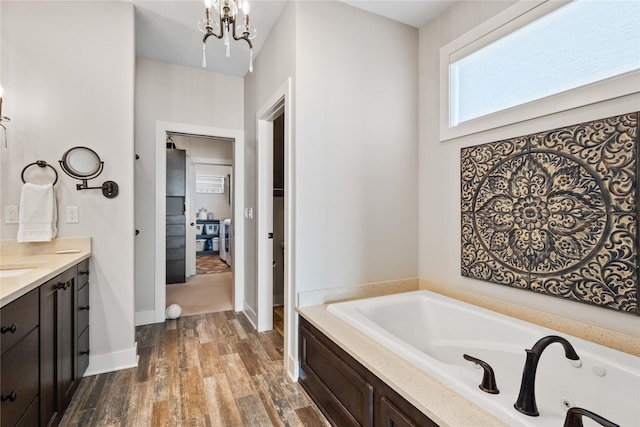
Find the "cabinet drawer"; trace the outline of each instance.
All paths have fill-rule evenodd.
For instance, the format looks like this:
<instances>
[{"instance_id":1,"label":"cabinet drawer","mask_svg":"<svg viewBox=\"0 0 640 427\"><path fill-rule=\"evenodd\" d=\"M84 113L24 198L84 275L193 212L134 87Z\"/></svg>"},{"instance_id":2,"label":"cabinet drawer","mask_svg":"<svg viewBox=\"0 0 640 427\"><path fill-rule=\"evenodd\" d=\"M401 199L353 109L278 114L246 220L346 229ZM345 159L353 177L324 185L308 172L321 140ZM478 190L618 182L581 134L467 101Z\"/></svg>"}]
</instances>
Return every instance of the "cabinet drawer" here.
<instances>
[{"instance_id":1,"label":"cabinet drawer","mask_svg":"<svg viewBox=\"0 0 640 427\"><path fill-rule=\"evenodd\" d=\"M16 343L25 336L38 325L39 289L35 289L30 292L0 309L0 319L3 330L0 341L0 346L3 354L9 350Z\"/></svg>"},{"instance_id":2,"label":"cabinet drawer","mask_svg":"<svg viewBox=\"0 0 640 427\"><path fill-rule=\"evenodd\" d=\"M328 412L329 418L341 426L373 426L373 386L338 357L307 329L301 326L300 330L301 346L301 383L306 387L311 389L314 397L322 400L319 406Z\"/></svg>"},{"instance_id":3,"label":"cabinet drawer","mask_svg":"<svg viewBox=\"0 0 640 427\"><path fill-rule=\"evenodd\" d=\"M182 248L167 248L166 251L166 261L184 261L185 259L185 254L186 252L184 247L180 247Z\"/></svg>"},{"instance_id":4,"label":"cabinet drawer","mask_svg":"<svg viewBox=\"0 0 640 427\"><path fill-rule=\"evenodd\" d=\"M1 372L2 382L0 392L3 398L13 396L1 402L1 409L0 424L4 426L13 426L23 415L38 394L39 380L39 370L38 329L36 328L4 354L1 359Z\"/></svg>"},{"instance_id":5,"label":"cabinet drawer","mask_svg":"<svg viewBox=\"0 0 640 427\"><path fill-rule=\"evenodd\" d=\"M83 286L89 282L89 262L88 258L77 265L77 285L79 288Z\"/></svg>"},{"instance_id":6,"label":"cabinet drawer","mask_svg":"<svg viewBox=\"0 0 640 427\"><path fill-rule=\"evenodd\" d=\"M82 288L79 289L77 299L77 332L76 332L78 336L85 330L89 323L89 312L90 308L89 299L89 285L85 284Z\"/></svg>"},{"instance_id":7,"label":"cabinet drawer","mask_svg":"<svg viewBox=\"0 0 640 427\"><path fill-rule=\"evenodd\" d=\"M186 222L186 218L185 215L167 215L166 218L166 225L182 224L183 226Z\"/></svg>"},{"instance_id":8,"label":"cabinet drawer","mask_svg":"<svg viewBox=\"0 0 640 427\"><path fill-rule=\"evenodd\" d=\"M77 344L78 357L77 364L77 371L76 376L79 380L83 376L88 366L89 362L90 344L89 337L89 328L86 328L83 332L78 339Z\"/></svg>"},{"instance_id":9,"label":"cabinet drawer","mask_svg":"<svg viewBox=\"0 0 640 427\"><path fill-rule=\"evenodd\" d=\"M185 236L185 225L183 224L167 224L166 227L166 236Z\"/></svg>"},{"instance_id":10,"label":"cabinet drawer","mask_svg":"<svg viewBox=\"0 0 640 427\"><path fill-rule=\"evenodd\" d=\"M185 248L185 239L184 235L180 237L167 237L166 240L166 248L169 249Z\"/></svg>"}]
</instances>

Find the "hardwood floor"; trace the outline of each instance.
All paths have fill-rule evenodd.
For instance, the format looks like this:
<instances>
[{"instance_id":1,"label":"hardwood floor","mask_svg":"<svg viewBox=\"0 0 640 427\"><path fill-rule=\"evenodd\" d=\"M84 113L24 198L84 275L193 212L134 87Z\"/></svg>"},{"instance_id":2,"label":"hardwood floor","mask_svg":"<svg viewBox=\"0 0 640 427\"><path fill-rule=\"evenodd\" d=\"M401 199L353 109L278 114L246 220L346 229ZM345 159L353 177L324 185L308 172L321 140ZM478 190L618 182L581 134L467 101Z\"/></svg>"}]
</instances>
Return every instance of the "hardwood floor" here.
<instances>
[{"instance_id":1,"label":"hardwood floor","mask_svg":"<svg viewBox=\"0 0 640 427\"><path fill-rule=\"evenodd\" d=\"M138 343L139 363L137 368L83 378L60 426L317 426L330 425L300 386L289 379L283 367L282 307L275 307L274 312L274 330L258 334L242 314L229 311L185 317L159 324L136 327L136 338Z\"/></svg>"}]
</instances>

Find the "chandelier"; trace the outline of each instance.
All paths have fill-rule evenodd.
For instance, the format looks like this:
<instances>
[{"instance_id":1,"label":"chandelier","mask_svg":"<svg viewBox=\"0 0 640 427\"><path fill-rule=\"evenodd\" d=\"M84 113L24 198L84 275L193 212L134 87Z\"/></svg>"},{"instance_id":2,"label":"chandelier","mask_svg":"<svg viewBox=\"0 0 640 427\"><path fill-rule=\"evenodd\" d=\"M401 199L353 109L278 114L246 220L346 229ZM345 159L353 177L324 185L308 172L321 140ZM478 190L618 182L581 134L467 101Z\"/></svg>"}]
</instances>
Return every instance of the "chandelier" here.
<instances>
[{"instance_id":1,"label":"chandelier","mask_svg":"<svg viewBox=\"0 0 640 427\"><path fill-rule=\"evenodd\" d=\"M253 72L253 52L251 39L255 38L256 33L256 29L249 25L249 12L250 8L248 0L204 0L206 17L198 23L198 28L204 33L203 40L203 47L202 66L206 68L206 41L210 36L214 36L219 39L223 39L226 50L226 57L230 57L230 39L232 36L234 40L245 40L248 44L250 49L249 54L249 72ZM218 14L219 20L214 22L212 18L212 7ZM236 28L236 24L239 18L239 11L242 11L242 22L238 23L239 29Z\"/></svg>"}]
</instances>

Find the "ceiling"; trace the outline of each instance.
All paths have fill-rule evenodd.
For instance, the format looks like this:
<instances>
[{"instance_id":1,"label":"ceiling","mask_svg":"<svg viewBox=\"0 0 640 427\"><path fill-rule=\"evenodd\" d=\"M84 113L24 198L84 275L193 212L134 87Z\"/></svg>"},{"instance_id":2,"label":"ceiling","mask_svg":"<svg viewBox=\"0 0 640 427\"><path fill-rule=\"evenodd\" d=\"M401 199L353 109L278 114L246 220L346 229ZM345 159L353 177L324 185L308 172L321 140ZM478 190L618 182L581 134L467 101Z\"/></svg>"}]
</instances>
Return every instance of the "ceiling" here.
<instances>
[{"instance_id":1,"label":"ceiling","mask_svg":"<svg viewBox=\"0 0 640 427\"><path fill-rule=\"evenodd\" d=\"M136 49L137 56L194 68L202 68L202 33L197 29L198 21L204 18L204 5L202 0L132 0L135 7ZM456 0L342 0L347 4L419 28L451 5ZM234 76L243 77L248 70L248 45L243 41L231 43L231 56L226 59L223 42L211 37L206 45L207 61L207 70ZM257 36L253 41L255 58L288 0L251 0L251 24L258 30Z\"/></svg>"}]
</instances>

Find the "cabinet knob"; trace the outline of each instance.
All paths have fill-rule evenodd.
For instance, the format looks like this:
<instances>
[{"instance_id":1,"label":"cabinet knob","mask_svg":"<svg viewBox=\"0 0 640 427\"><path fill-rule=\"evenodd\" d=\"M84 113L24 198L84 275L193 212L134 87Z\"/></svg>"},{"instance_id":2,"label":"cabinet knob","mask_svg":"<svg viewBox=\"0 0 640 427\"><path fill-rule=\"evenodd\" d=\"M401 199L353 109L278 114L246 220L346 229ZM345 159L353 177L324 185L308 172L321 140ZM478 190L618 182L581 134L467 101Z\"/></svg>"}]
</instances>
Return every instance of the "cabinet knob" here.
<instances>
[{"instance_id":1,"label":"cabinet knob","mask_svg":"<svg viewBox=\"0 0 640 427\"><path fill-rule=\"evenodd\" d=\"M81 311L86 310L90 310L90 306L88 305L84 306L80 306L77 308Z\"/></svg>"},{"instance_id":2,"label":"cabinet knob","mask_svg":"<svg viewBox=\"0 0 640 427\"><path fill-rule=\"evenodd\" d=\"M89 355L90 353L90 349L85 350L87 351L82 351L78 354L83 355Z\"/></svg>"},{"instance_id":3,"label":"cabinet knob","mask_svg":"<svg viewBox=\"0 0 640 427\"><path fill-rule=\"evenodd\" d=\"M7 395L3 394L0 396L0 400L4 402L5 401L10 400L8 401L14 402L17 398L17 394L15 391L11 391L11 393Z\"/></svg>"},{"instance_id":4,"label":"cabinet knob","mask_svg":"<svg viewBox=\"0 0 640 427\"><path fill-rule=\"evenodd\" d=\"M17 325L18 324L14 323L9 326L3 326L0 328L0 332L3 334L9 332L13 334L16 333L17 329Z\"/></svg>"},{"instance_id":5,"label":"cabinet knob","mask_svg":"<svg viewBox=\"0 0 640 427\"><path fill-rule=\"evenodd\" d=\"M80 271L79 269L78 274L81 275L87 275L87 276L89 275L89 271L88 270L86 271Z\"/></svg>"},{"instance_id":6,"label":"cabinet knob","mask_svg":"<svg viewBox=\"0 0 640 427\"><path fill-rule=\"evenodd\" d=\"M72 287L74 281L70 280L66 282L61 282L55 285L55 289L62 290L67 290L67 289Z\"/></svg>"}]
</instances>

